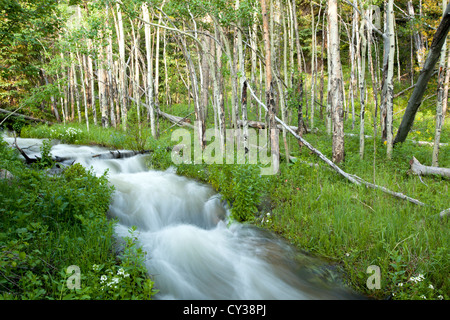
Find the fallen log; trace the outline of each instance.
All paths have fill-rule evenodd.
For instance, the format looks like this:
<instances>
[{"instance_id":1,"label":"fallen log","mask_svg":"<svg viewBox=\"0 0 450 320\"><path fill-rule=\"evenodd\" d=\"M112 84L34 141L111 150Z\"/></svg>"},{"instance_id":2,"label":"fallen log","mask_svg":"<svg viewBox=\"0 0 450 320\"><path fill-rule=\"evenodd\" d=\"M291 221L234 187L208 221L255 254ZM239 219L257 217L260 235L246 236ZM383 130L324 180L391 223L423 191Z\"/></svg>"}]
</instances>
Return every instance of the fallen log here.
<instances>
[{"instance_id":1,"label":"fallen log","mask_svg":"<svg viewBox=\"0 0 450 320\"><path fill-rule=\"evenodd\" d=\"M410 162L409 161L410 165L411 172L415 174L420 176L425 175L438 175L443 177L450 178L450 169L448 168L437 167L429 166L422 165L414 156Z\"/></svg>"},{"instance_id":2,"label":"fallen log","mask_svg":"<svg viewBox=\"0 0 450 320\"><path fill-rule=\"evenodd\" d=\"M266 124L264 122L256 121L247 121L248 127L250 127L260 129L264 129L266 128ZM241 120L237 120L237 123L238 127L243 127L243 121ZM283 126L279 124L277 124L277 129L282 130L283 130ZM295 126L290 126L291 129L295 131L297 131L297 127Z\"/></svg>"},{"instance_id":3,"label":"fallen log","mask_svg":"<svg viewBox=\"0 0 450 320\"><path fill-rule=\"evenodd\" d=\"M40 122L45 123L52 124L54 123L46 120L40 119L25 115L17 113L17 112L10 111L0 108L0 112L3 113L8 114L11 116L22 117L25 119Z\"/></svg>"},{"instance_id":4,"label":"fallen log","mask_svg":"<svg viewBox=\"0 0 450 320\"><path fill-rule=\"evenodd\" d=\"M184 118L168 114L159 110L157 111L158 115L159 115L165 118L171 122L177 125L182 126L188 127L192 129L195 127L191 124L191 120L186 118L188 117L184 117Z\"/></svg>"}]
</instances>

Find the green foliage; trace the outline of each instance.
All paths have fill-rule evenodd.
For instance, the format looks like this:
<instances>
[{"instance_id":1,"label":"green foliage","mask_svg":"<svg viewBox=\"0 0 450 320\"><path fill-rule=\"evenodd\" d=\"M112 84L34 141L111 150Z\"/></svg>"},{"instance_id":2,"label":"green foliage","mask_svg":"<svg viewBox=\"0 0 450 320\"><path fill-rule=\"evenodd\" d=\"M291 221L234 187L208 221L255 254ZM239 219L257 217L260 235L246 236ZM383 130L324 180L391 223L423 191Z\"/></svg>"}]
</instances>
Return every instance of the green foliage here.
<instances>
[{"instance_id":1,"label":"green foliage","mask_svg":"<svg viewBox=\"0 0 450 320\"><path fill-rule=\"evenodd\" d=\"M49 168L53 166L54 165L54 161L52 159L50 152L52 146L50 140L43 140L42 145L40 149L41 153L41 157L37 164L39 168L43 169L44 168Z\"/></svg>"},{"instance_id":2,"label":"green foliage","mask_svg":"<svg viewBox=\"0 0 450 320\"><path fill-rule=\"evenodd\" d=\"M142 119L143 119L143 115L138 116L136 108L132 108L127 114L127 132L126 139L125 143L128 148L135 151L144 151L146 148L149 140L151 136L151 132Z\"/></svg>"},{"instance_id":3,"label":"green foliage","mask_svg":"<svg viewBox=\"0 0 450 320\"><path fill-rule=\"evenodd\" d=\"M208 179L212 186L221 193L223 197L231 207L232 218L238 221L252 221L258 212L258 206L261 200L262 190L262 178L259 173L260 168L254 165L243 164L239 165L210 165L208 168L209 174Z\"/></svg>"}]
</instances>

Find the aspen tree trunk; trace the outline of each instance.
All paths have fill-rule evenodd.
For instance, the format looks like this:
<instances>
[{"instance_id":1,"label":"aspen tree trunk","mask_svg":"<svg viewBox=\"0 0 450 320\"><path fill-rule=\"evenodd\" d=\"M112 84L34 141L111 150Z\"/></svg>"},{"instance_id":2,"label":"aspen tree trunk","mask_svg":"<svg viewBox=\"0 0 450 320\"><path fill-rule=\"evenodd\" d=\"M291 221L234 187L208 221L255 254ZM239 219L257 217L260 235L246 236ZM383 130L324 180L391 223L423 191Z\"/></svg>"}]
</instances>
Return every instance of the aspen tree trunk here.
<instances>
[{"instance_id":1,"label":"aspen tree trunk","mask_svg":"<svg viewBox=\"0 0 450 320\"><path fill-rule=\"evenodd\" d=\"M394 66L395 44L394 16L393 0L389 0L388 3L387 12L389 45L388 62L388 69L386 81L387 82L386 103L386 130L387 134L386 138L387 146L387 158L390 159L392 158L393 143L393 104L394 86L393 82Z\"/></svg>"},{"instance_id":2,"label":"aspen tree trunk","mask_svg":"<svg viewBox=\"0 0 450 320\"><path fill-rule=\"evenodd\" d=\"M286 85L290 88L289 73L287 62L288 50L288 35L287 22L285 17L289 15L282 15L283 35L284 35L283 40L283 57L284 65L283 63L284 77L284 81ZM281 100L281 111L282 121L289 123L288 118L287 107L286 94L284 94L281 85L279 88ZM285 128L283 126L283 140L285 148L285 155L288 162L288 160L290 155L289 148L287 141L287 133ZM280 10L283 11L285 10Z\"/></svg>"},{"instance_id":3,"label":"aspen tree trunk","mask_svg":"<svg viewBox=\"0 0 450 320\"><path fill-rule=\"evenodd\" d=\"M60 98L61 109L62 117L64 125L66 124L66 120L65 105L65 95L62 89L61 88L60 79L58 74L55 76L57 76L58 88L59 92L63 92L63 93Z\"/></svg>"},{"instance_id":4,"label":"aspen tree trunk","mask_svg":"<svg viewBox=\"0 0 450 320\"><path fill-rule=\"evenodd\" d=\"M166 41L167 35L166 36L166 31L164 28L163 35L163 60L165 75L165 96L166 104L168 107L171 106L171 98L169 82L168 67L167 62L166 45L167 39Z\"/></svg>"},{"instance_id":5,"label":"aspen tree trunk","mask_svg":"<svg viewBox=\"0 0 450 320\"><path fill-rule=\"evenodd\" d=\"M85 65L84 61L85 56L81 57L78 51L77 50L77 55L79 66L80 66L81 80L83 92L84 107L86 126L87 126L87 130L89 133L89 125L88 108L87 89L86 90L85 78L84 65Z\"/></svg>"},{"instance_id":6,"label":"aspen tree trunk","mask_svg":"<svg viewBox=\"0 0 450 320\"><path fill-rule=\"evenodd\" d=\"M378 84L377 75L374 71L374 66L372 56L372 29L368 27L367 30L368 54L368 61L370 69L372 83L372 87L375 106L374 104L373 125L373 182L375 185L376 169L376 148L377 126L377 121L378 99Z\"/></svg>"},{"instance_id":7,"label":"aspen tree trunk","mask_svg":"<svg viewBox=\"0 0 450 320\"><path fill-rule=\"evenodd\" d=\"M107 57L108 67L107 74L109 93L108 97L109 97L110 110L109 114L110 116L111 126L117 128L118 123L119 119L116 117L114 107L118 105L117 96L117 90L115 75L115 64L113 58L113 47L112 36L110 31L108 31L108 36ZM109 21L108 24L109 26Z\"/></svg>"},{"instance_id":8,"label":"aspen tree trunk","mask_svg":"<svg viewBox=\"0 0 450 320\"><path fill-rule=\"evenodd\" d=\"M360 105L360 128L359 143L360 146L359 151L360 157L362 160L364 156L365 146L365 127L365 105L366 83L365 78L366 68L365 64L366 58L367 46L367 42L364 25L363 21L359 30L358 44L359 42L359 54L357 58L359 81ZM364 11L362 11L363 16L364 18Z\"/></svg>"},{"instance_id":9,"label":"aspen tree trunk","mask_svg":"<svg viewBox=\"0 0 450 320\"><path fill-rule=\"evenodd\" d=\"M127 124L127 87L128 89L127 81L127 77L125 55L125 44L123 23L122 12L118 3L116 4L117 14L117 31L118 29L117 37L119 52L120 61L119 68L120 87L121 103L121 113L122 127L126 132Z\"/></svg>"},{"instance_id":10,"label":"aspen tree trunk","mask_svg":"<svg viewBox=\"0 0 450 320\"><path fill-rule=\"evenodd\" d=\"M243 125L243 139L244 157L244 161L248 159L249 143L248 138L247 103L247 87L245 70L244 59L244 54L243 49L241 25L240 20L238 20L237 35L238 58L239 66L239 71L240 75L239 80L241 99L241 110ZM236 10L240 10L240 4L239 0L236 0Z\"/></svg>"},{"instance_id":11,"label":"aspen tree trunk","mask_svg":"<svg viewBox=\"0 0 450 320\"><path fill-rule=\"evenodd\" d=\"M97 61L98 65L97 71L98 75L98 83L99 101L101 116L101 122L103 127L107 128L109 125L107 96L106 79L106 73L104 67L105 62L104 53L104 48L100 43L99 48L99 60Z\"/></svg>"},{"instance_id":12,"label":"aspen tree trunk","mask_svg":"<svg viewBox=\"0 0 450 320\"><path fill-rule=\"evenodd\" d=\"M443 112L444 85L445 62L446 54L447 41L445 40L441 50L439 67L437 95L436 121L435 130L435 135L433 148L432 159L432 166L438 167L439 148L441 132L443 124L444 117ZM445 11L447 1L443 0L443 10Z\"/></svg>"},{"instance_id":13,"label":"aspen tree trunk","mask_svg":"<svg viewBox=\"0 0 450 320\"><path fill-rule=\"evenodd\" d=\"M151 31L149 23L145 23L144 29L145 29L146 56L147 62L147 95L148 99L147 104L149 108L150 123L152 136L156 138L157 132L156 134L155 112L154 101L153 84L154 86L153 79L153 63L151 45ZM142 4L143 20L150 23L149 11L146 3Z\"/></svg>"},{"instance_id":14,"label":"aspen tree trunk","mask_svg":"<svg viewBox=\"0 0 450 320\"><path fill-rule=\"evenodd\" d=\"M90 94L91 102L90 102L92 110L93 121L95 126L97 125L97 117L95 101L96 101L95 96L95 81L93 65L93 61L91 56L90 53L87 57L88 69L89 74L88 74L90 90ZM92 42L89 38L88 41L88 51L92 51Z\"/></svg>"},{"instance_id":15,"label":"aspen tree trunk","mask_svg":"<svg viewBox=\"0 0 450 320\"><path fill-rule=\"evenodd\" d=\"M156 35L155 64L155 70L154 85L155 107L156 111L157 109L157 113L156 126L157 124L156 132L156 136L158 139L159 135L159 113L160 109L159 94L159 63L160 41L160 28L156 26ZM158 25L160 25L162 20L162 16L160 11L158 19ZM161 3L161 7L162 9L165 3L165 0Z\"/></svg>"},{"instance_id":16,"label":"aspen tree trunk","mask_svg":"<svg viewBox=\"0 0 450 320\"><path fill-rule=\"evenodd\" d=\"M330 27L328 22L327 27L327 70L328 74L327 85L327 95L326 116L326 123L327 135L330 136L332 135L332 129L333 125L332 120L331 93L332 86L331 83L332 77L331 70L331 61L330 56L331 58L330 45ZM328 18L328 13L327 16Z\"/></svg>"},{"instance_id":17,"label":"aspen tree trunk","mask_svg":"<svg viewBox=\"0 0 450 320\"><path fill-rule=\"evenodd\" d=\"M77 114L78 118L78 122L81 123L81 119L80 100L80 95L78 85L78 80L76 66L74 62L72 65L73 85L73 89L75 94L76 104ZM75 59L72 53L71 54L71 59ZM76 51L75 56L77 53Z\"/></svg>"},{"instance_id":18,"label":"aspen tree trunk","mask_svg":"<svg viewBox=\"0 0 450 320\"><path fill-rule=\"evenodd\" d=\"M387 95L388 85L387 77L389 70L389 53L390 49L389 42L389 36L388 2L384 0L384 30L383 30L385 37L384 36L383 51L382 78L382 92L381 96L380 113L380 125L381 137L382 141L387 142L387 101L388 93Z\"/></svg>"},{"instance_id":19,"label":"aspen tree trunk","mask_svg":"<svg viewBox=\"0 0 450 320\"><path fill-rule=\"evenodd\" d=\"M133 94L135 105L136 105L137 119L139 130L139 135L141 134L141 130L140 109L140 105L139 82L140 84L139 75L139 61L138 56L139 44L138 35L135 29L134 23L130 18L130 22L132 27L133 49L131 50L132 56L132 66L131 70L134 75L133 86Z\"/></svg>"},{"instance_id":20,"label":"aspen tree trunk","mask_svg":"<svg viewBox=\"0 0 450 320\"><path fill-rule=\"evenodd\" d=\"M211 75L216 77L212 80L217 84L214 87L215 94L217 101L217 116L219 124L221 150L224 155L225 149L225 137L226 133L225 128L226 125L225 120L224 93L224 83L222 71L222 45L218 43L215 47L216 51L216 60L215 67L211 68ZM218 39L220 38L220 33L216 24L214 24L215 38ZM211 55L211 59L214 57Z\"/></svg>"},{"instance_id":21,"label":"aspen tree trunk","mask_svg":"<svg viewBox=\"0 0 450 320\"><path fill-rule=\"evenodd\" d=\"M334 163L339 163L344 161L344 142L343 113L342 79L342 71L340 56L338 23L337 0L329 0L328 5L328 16L330 28L329 38L331 70L330 68L331 78L331 104L333 124L333 134L332 138L333 142L333 154L332 159Z\"/></svg>"},{"instance_id":22,"label":"aspen tree trunk","mask_svg":"<svg viewBox=\"0 0 450 320\"><path fill-rule=\"evenodd\" d=\"M265 54L265 73L266 77L265 82L266 102L268 110L269 119L268 124L270 139L272 162L274 173L278 172L279 166L279 154L278 131L276 127L275 116L275 105L273 87L272 79L271 54L271 48L269 30L269 20L267 12L266 2L265 0L261 0L261 4L263 24L263 34Z\"/></svg>"},{"instance_id":23,"label":"aspen tree trunk","mask_svg":"<svg viewBox=\"0 0 450 320\"><path fill-rule=\"evenodd\" d=\"M355 126L355 110L354 99L356 84L356 74L355 69L356 51L357 53L355 42L359 42L358 33L359 13L354 7L353 11L352 32L351 38L350 49L351 70L350 81L350 91L351 103L352 111L351 109L352 117L352 130Z\"/></svg>"},{"instance_id":24,"label":"aspen tree trunk","mask_svg":"<svg viewBox=\"0 0 450 320\"><path fill-rule=\"evenodd\" d=\"M303 118L303 81L301 55L301 48L300 44L298 27L296 9L296 1L292 0L292 9L293 21L295 36L297 56L297 66L299 79L298 88L298 106L297 110L298 116L298 128L297 133L301 138L305 129ZM302 141L298 141L300 148L302 145Z\"/></svg>"},{"instance_id":25,"label":"aspen tree trunk","mask_svg":"<svg viewBox=\"0 0 450 320\"><path fill-rule=\"evenodd\" d=\"M203 111L202 117L205 119L207 118L208 110L209 89L210 85L210 75L209 60L208 53L209 55L209 50L210 44L210 40L209 36L205 35L202 38L203 48L205 51L200 50L201 54L200 58L201 62L202 86L201 91L201 103ZM209 31L204 31L207 33Z\"/></svg>"},{"instance_id":26,"label":"aspen tree trunk","mask_svg":"<svg viewBox=\"0 0 450 320\"><path fill-rule=\"evenodd\" d=\"M257 12L255 9L253 17L254 21L249 30L250 35L251 57L251 85L257 90L256 82L257 62ZM253 97L250 97L250 109L253 109L253 104L254 100Z\"/></svg>"},{"instance_id":27,"label":"aspen tree trunk","mask_svg":"<svg viewBox=\"0 0 450 320\"><path fill-rule=\"evenodd\" d=\"M69 68L69 85L68 90L70 94L70 103L71 113L70 120L73 121L75 117L75 98L74 94L75 90L74 75L74 63L72 57L72 53L70 53L71 64Z\"/></svg>"},{"instance_id":28,"label":"aspen tree trunk","mask_svg":"<svg viewBox=\"0 0 450 320\"><path fill-rule=\"evenodd\" d=\"M443 116L443 122L444 120L446 115L448 102L449 83L450 81L450 46L447 51L448 51L447 63L446 67L446 71L444 85L443 104L443 112L442 110Z\"/></svg>"}]
</instances>

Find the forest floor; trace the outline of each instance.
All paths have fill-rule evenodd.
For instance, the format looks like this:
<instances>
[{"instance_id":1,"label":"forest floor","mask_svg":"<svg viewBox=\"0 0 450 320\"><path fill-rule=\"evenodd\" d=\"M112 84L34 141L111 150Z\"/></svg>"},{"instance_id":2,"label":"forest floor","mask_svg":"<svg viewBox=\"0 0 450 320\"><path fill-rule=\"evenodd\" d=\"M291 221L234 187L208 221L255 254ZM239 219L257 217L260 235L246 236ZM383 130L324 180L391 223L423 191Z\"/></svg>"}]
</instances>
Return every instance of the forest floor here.
<instances>
[{"instance_id":1,"label":"forest floor","mask_svg":"<svg viewBox=\"0 0 450 320\"><path fill-rule=\"evenodd\" d=\"M280 134L281 162L278 174L261 176L256 165L228 165L186 164L178 165L177 173L213 185L235 208L250 211L236 217L272 231L302 250L325 258L339 267L343 272L348 285L362 294L375 299L438 300L450 298L450 281L448 274L450 267L450 236L448 219L439 219L439 213L450 207L450 180L437 176L418 177L409 171L409 161L415 156L423 165L431 165L432 146L435 121L431 111L417 113L415 124L406 142L396 146L391 160L386 159L386 145L378 139L366 138L366 146L363 160L359 155L359 128L357 120L354 130L350 118L345 123L345 132L350 134L345 137L345 162L340 166L345 172L359 176L369 182L406 195L426 204L421 206L393 196L382 191L352 184L332 170L306 147L300 149L296 139L288 134L287 141L292 159L286 162L283 141ZM153 151L149 157L149 166L155 169L164 169L175 165L171 159L171 148L178 142L170 140L178 127L160 118L160 136L158 140L152 139L148 129L138 134L136 125L130 125L127 134L120 130L92 127L88 133L85 125L69 124L78 131L70 136L65 125L23 127L21 137L52 138L68 143L85 144L96 144L118 149L133 149L140 148ZM331 160L331 138L327 135L323 120L317 119L314 133L304 135L305 139ZM450 125L448 120L442 132L441 143L448 143L440 149L439 166L450 168ZM178 104L165 112L183 117L189 114L192 107ZM369 111L366 123L366 135L371 136L374 131ZM380 267L379 284L372 281L373 266ZM420 145L415 141L424 141L430 143ZM209 115L209 123L213 123L213 117ZM400 118L396 116L395 121L400 122Z\"/></svg>"}]
</instances>

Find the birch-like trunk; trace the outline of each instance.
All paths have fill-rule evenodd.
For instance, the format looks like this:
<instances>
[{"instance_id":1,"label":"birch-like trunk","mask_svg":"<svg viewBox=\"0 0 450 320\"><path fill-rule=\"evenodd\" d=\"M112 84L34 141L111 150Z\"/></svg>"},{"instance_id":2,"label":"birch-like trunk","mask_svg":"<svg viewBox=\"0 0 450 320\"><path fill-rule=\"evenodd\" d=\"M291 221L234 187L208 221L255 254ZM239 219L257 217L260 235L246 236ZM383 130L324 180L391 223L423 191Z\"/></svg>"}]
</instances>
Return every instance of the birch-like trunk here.
<instances>
[{"instance_id":1,"label":"birch-like trunk","mask_svg":"<svg viewBox=\"0 0 450 320\"><path fill-rule=\"evenodd\" d=\"M149 24L150 20L148 8L146 3L142 4L143 20L146 22L144 27L145 33L146 54L147 64L147 90L146 88L147 94L147 104L149 109L148 111L150 118L150 124L152 136L156 138L156 128L154 100L154 96L153 85L154 85L153 78L153 64L151 42L151 30Z\"/></svg>"},{"instance_id":2,"label":"birch-like trunk","mask_svg":"<svg viewBox=\"0 0 450 320\"><path fill-rule=\"evenodd\" d=\"M119 50L120 63L119 66L120 89L121 103L121 113L122 127L126 132L127 124L127 87L128 89L127 81L127 77L125 55L125 44L123 23L122 12L119 4L117 2L116 6L117 12L117 26L116 28L118 32L117 34L117 38Z\"/></svg>"},{"instance_id":3,"label":"birch-like trunk","mask_svg":"<svg viewBox=\"0 0 450 320\"><path fill-rule=\"evenodd\" d=\"M98 50L99 54L97 73L98 73L98 83L99 101L101 116L101 120L102 126L106 128L109 126L108 109L107 89L106 84L106 76L105 65L104 48L100 43Z\"/></svg>"},{"instance_id":4,"label":"birch-like trunk","mask_svg":"<svg viewBox=\"0 0 450 320\"><path fill-rule=\"evenodd\" d=\"M393 104L394 86L393 82L394 70L395 40L394 17L393 0L389 0L387 9L388 31L389 44L388 61L388 68L386 80L387 89L386 94L386 134L387 158L390 159L392 158L393 143Z\"/></svg>"},{"instance_id":5,"label":"birch-like trunk","mask_svg":"<svg viewBox=\"0 0 450 320\"><path fill-rule=\"evenodd\" d=\"M272 166L274 173L278 172L279 166L279 154L278 131L276 127L275 116L276 118L275 109L275 105L273 87L272 79L271 52L271 47L269 31L269 19L265 0L261 0L261 4L263 24L263 34L265 54L265 73L266 77L265 82L266 102L268 110L269 120L269 130L271 150Z\"/></svg>"},{"instance_id":6,"label":"birch-like trunk","mask_svg":"<svg viewBox=\"0 0 450 320\"><path fill-rule=\"evenodd\" d=\"M358 45L358 54L357 58L358 72L359 85L360 103L360 128L359 143L360 146L359 151L360 157L362 160L364 156L365 146L365 137L364 139L365 131L365 105L366 85L365 76L366 70L365 61L366 63L367 41L365 34L365 24L363 20L359 29L359 36L357 41ZM364 18L364 10L363 13Z\"/></svg>"},{"instance_id":7,"label":"birch-like trunk","mask_svg":"<svg viewBox=\"0 0 450 320\"><path fill-rule=\"evenodd\" d=\"M292 11L295 39L297 55L297 67L299 80L298 87L298 106L297 110L298 118L298 129L297 134L301 137L303 134L305 128L303 118L303 81L302 68L301 53L300 38L299 34L297 18L296 9L296 1L292 0ZM299 146L302 147L302 142L299 140Z\"/></svg>"},{"instance_id":8,"label":"birch-like trunk","mask_svg":"<svg viewBox=\"0 0 450 320\"><path fill-rule=\"evenodd\" d=\"M95 81L93 64L93 60L90 54L87 57L88 70L88 74L90 90L90 94L91 102L90 102L92 110L93 121L95 126L97 125L97 115L95 101L96 103L95 92ZM92 42L89 38L88 41L88 51L92 51Z\"/></svg>"},{"instance_id":9,"label":"birch-like trunk","mask_svg":"<svg viewBox=\"0 0 450 320\"><path fill-rule=\"evenodd\" d=\"M238 21L237 36L238 57L240 78L239 79L241 99L241 112L243 124L243 138L244 161L248 159L249 146L248 135L248 129L247 106L247 86L245 70L244 59L242 32L242 27L240 21ZM236 0L236 10L239 10L240 6L239 0Z\"/></svg>"},{"instance_id":10,"label":"birch-like trunk","mask_svg":"<svg viewBox=\"0 0 450 320\"><path fill-rule=\"evenodd\" d=\"M444 85L444 81L445 65L447 41L445 41L442 47L440 58L438 80L437 97L436 118L435 131L435 135L432 156L432 166L438 167L439 149L440 140L444 117L443 112ZM443 0L443 11L445 8L447 1Z\"/></svg>"},{"instance_id":11,"label":"birch-like trunk","mask_svg":"<svg viewBox=\"0 0 450 320\"><path fill-rule=\"evenodd\" d=\"M344 114L343 106L342 83L342 69L340 55L340 49L337 4L337 0L329 0L328 5L329 32L330 62L331 91L330 90L333 127L332 145L333 153L332 159L334 163L338 163L343 162L345 158L344 153L344 135L343 118Z\"/></svg>"},{"instance_id":12,"label":"birch-like trunk","mask_svg":"<svg viewBox=\"0 0 450 320\"><path fill-rule=\"evenodd\" d=\"M311 45L312 49L311 58L311 100L310 104L311 108L310 115L310 123L311 129L314 128L314 122L315 100L315 82L314 77L316 71L315 68L315 63L316 37L314 13L314 11L313 2L310 3L311 9L311 17L312 37L312 41Z\"/></svg>"}]
</instances>

